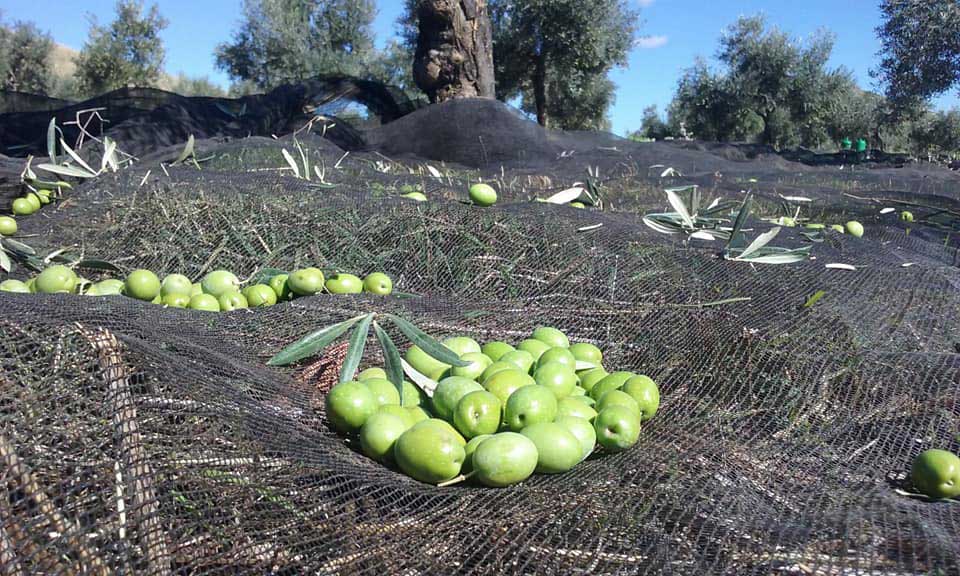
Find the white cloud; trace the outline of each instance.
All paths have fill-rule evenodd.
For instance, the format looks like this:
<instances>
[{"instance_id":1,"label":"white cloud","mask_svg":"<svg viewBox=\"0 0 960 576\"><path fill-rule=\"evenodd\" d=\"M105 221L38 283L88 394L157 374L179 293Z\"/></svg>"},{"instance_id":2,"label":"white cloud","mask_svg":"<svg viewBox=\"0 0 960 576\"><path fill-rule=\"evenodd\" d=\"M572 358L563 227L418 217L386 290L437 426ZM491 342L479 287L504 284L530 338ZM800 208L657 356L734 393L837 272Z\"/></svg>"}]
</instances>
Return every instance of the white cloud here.
<instances>
[{"instance_id":1,"label":"white cloud","mask_svg":"<svg viewBox=\"0 0 960 576\"><path fill-rule=\"evenodd\" d=\"M653 35L651 36L645 36L638 38L635 42L635 46L642 49L653 49L661 47L668 43L668 36L664 35Z\"/></svg>"}]
</instances>

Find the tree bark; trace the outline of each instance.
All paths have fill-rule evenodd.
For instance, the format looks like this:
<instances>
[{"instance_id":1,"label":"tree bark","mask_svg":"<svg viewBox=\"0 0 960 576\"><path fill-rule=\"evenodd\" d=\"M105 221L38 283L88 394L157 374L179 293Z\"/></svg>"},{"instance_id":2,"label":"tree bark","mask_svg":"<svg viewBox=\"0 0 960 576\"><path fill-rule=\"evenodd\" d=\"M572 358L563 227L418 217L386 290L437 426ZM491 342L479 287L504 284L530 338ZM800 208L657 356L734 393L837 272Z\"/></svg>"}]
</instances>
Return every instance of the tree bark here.
<instances>
[{"instance_id":1,"label":"tree bark","mask_svg":"<svg viewBox=\"0 0 960 576\"><path fill-rule=\"evenodd\" d=\"M534 84L534 91L537 119L539 125L547 127L549 119L547 109L546 80L546 57L543 53L537 55L535 59Z\"/></svg>"},{"instance_id":2,"label":"tree bark","mask_svg":"<svg viewBox=\"0 0 960 576\"><path fill-rule=\"evenodd\" d=\"M450 99L479 97L494 98L495 92L492 50L492 32L487 7L486 0L419 0L417 8L419 33L414 63L414 78L417 84L428 96L432 103L442 102Z\"/></svg>"}]
</instances>

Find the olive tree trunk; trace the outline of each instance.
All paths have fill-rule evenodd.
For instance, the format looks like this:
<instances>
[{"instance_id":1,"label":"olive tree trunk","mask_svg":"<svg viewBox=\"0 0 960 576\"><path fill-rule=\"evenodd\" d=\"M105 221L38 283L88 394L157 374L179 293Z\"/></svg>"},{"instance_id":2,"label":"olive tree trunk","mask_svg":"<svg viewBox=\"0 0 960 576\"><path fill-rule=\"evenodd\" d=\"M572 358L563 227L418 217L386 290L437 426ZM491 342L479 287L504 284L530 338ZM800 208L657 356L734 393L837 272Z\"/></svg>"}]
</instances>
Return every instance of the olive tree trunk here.
<instances>
[{"instance_id":1,"label":"olive tree trunk","mask_svg":"<svg viewBox=\"0 0 960 576\"><path fill-rule=\"evenodd\" d=\"M548 126L547 100L546 83L546 56L542 53L537 55L535 60L534 85L534 93L535 99L537 120L540 125L546 127Z\"/></svg>"},{"instance_id":2,"label":"olive tree trunk","mask_svg":"<svg viewBox=\"0 0 960 576\"><path fill-rule=\"evenodd\" d=\"M417 8L419 31L414 66L414 78L419 88L425 92L433 103L442 102L450 99L479 97L494 98L495 92L492 47L492 31L486 4L487 0L419 0Z\"/></svg>"}]
</instances>

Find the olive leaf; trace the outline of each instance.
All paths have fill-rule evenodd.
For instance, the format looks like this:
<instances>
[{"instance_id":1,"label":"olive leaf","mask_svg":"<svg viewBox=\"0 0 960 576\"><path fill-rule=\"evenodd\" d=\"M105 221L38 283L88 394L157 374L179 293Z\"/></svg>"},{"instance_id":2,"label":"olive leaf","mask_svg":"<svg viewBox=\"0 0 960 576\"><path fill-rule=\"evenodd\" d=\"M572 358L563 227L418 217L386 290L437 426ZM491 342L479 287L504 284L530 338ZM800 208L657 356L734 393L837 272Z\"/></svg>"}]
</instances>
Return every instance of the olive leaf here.
<instances>
[{"instance_id":1,"label":"olive leaf","mask_svg":"<svg viewBox=\"0 0 960 576\"><path fill-rule=\"evenodd\" d=\"M181 163L190 158L195 156L195 139L193 134L189 135L189 136L184 148L173 163L173 164L177 164Z\"/></svg>"},{"instance_id":2,"label":"olive leaf","mask_svg":"<svg viewBox=\"0 0 960 576\"><path fill-rule=\"evenodd\" d=\"M108 137L104 136L104 153L101 162L100 172L102 172L109 166L113 171L117 171L119 164L116 158L117 144L116 142Z\"/></svg>"},{"instance_id":3,"label":"olive leaf","mask_svg":"<svg viewBox=\"0 0 960 576\"><path fill-rule=\"evenodd\" d=\"M681 223L672 218L667 214L648 214L642 218L644 224L656 231L665 234L677 234L682 232L683 228Z\"/></svg>"},{"instance_id":4,"label":"olive leaf","mask_svg":"<svg viewBox=\"0 0 960 576\"><path fill-rule=\"evenodd\" d=\"M358 326L351 335L346 355L342 365L339 380L341 382L346 382L352 380L356 372L362 358L371 323L374 315L370 313L362 317Z\"/></svg>"},{"instance_id":5,"label":"olive leaf","mask_svg":"<svg viewBox=\"0 0 960 576\"><path fill-rule=\"evenodd\" d=\"M67 188L72 190L72 186L68 183L61 181L46 181L33 178L25 178L24 182L36 188L41 189Z\"/></svg>"},{"instance_id":6,"label":"olive leaf","mask_svg":"<svg viewBox=\"0 0 960 576\"><path fill-rule=\"evenodd\" d=\"M82 168L88 171L91 175L91 177L98 175L68 144L61 138L60 140L61 146Z\"/></svg>"},{"instance_id":7,"label":"olive leaf","mask_svg":"<svg viewBox=\"0 0 960 576\"><path fill-rule=\"evenodd\" d=\"M57 132L56 125L56 117L52 117L48 125L47 134L47 149L51 164L57 164L56 155L56 136Z\"/></svg>"},{"instance_id":8,"label":"olive leaf","mask_svg":"<svg viewBox=\"0 0 960 576\"><path fill-rule=\"evenodd\" d=\"M819 290L807 297L806 301L803 305L803 308L811 308L827 293L823 290Z\"/></svg>"},{"instance_id":9,"label":"olive leaf","mask_svg":"<svg viewBox=\"0 0 960 576\"><path fill-rule=\"evenodd\" d=\"M462 361L457 354L444 346L417 327L408 321L396 315L391 314L387 316L407 338L430 356L437 360L450 365L460 367L467 367L469 363Z\"/></svg>"},{"instance_id":10,"label":"olive leaf","mask_svg":"<svg viewBox=\"0 0 960 576\"><path fill-rule=\"evenodd\" d=\"M327 327L307 335L282 350L270 359L267 364L273 366L285 366L314 354L327 346L341 336L351 327L368 315L361 315Z\"/></svg>"},{"instance_id":11,"label":"olive leaf","mask_svg":"<svg viewBox=\"0 0 960 576\"><path fill-rule=\"evenodd\" d=\"M779 227L775 227L770 230L758 236L736 257L739 258L746 258L770 242L773 238L777 236L782 229Z\"/></svg>"},{"instance_id":12,"label":"olive leaf","mask_svg":"<svg viewBox=\"0 0 960 576\"><path fill-rule=\"evenodd\" d=\"M0 269L7 273L11 272L13 266L11 261L5 250L0 246Z\"/></svg>"},{"instance_id":13,"label":"olive leaf","mask_svg":"<svg viewBox=\"0 0 960 576\"><path fill-rule=\"evenodd\" d=\"M751 210L752 194L748 193L742 203L736 218L731 232L730 241L728 242L727 249L732 248L735 242L740 240L739 236Z\"/></svg>"},{"instance_id":14,"label":"olive leaf","mask_svg":"<svg viewBox=\"0 0 960 576\"><path fill-rule=\"evenodd\" d=\"M704 217L728 211L740 205L740 203L732 200L724 201L717 197L702 213Z\"/></svg>"},{"instance_id":15,"label":"olive leaf","mask_svg":"<svg viewBox=\"0 0 960 576\"><path fill-rule=\"evenodd\" d=\"M787 264L805 261L809 258L809 253L811 246L791 250L785 249L764 249L762 254L754 254L747 258L735 258L732 260L737 260L746 262L772 264Z\"/></svg>"},{"instance_id":16,"label":"olive leaf","mask_svg":"<svg viewBox=\"0 0 960 576\"><path fill-rule=\"evenodd\" d=\"M424 392L427 397L432 398L438 383L427 376L422 374L401 358L401 363L404 373Z\"/></svg>"},{"instance_id":17,"label":"olive leaf","mask_svg":"<svg viewBox=\"0 0 960 576\"><path fill-rule=\"evenodd\" d=\"M830 263L825 265L825 268L830 269L834 269L850 271L856 271L856 267L852 265L840 263Z\"/></svg>"},{"instance_id":18,"label":"olive leaf","mask_svg":"<svg viewBox=\"0 0 960 576\"><path fill-rule=\"evenodd\" d=\"M96 176L94 173L68 165L48 164L40 164L35 167L41 170L57 174L82 178L92 178Z\"/></svg>"},{"instance_id":19,"label":"olive leaf","mask_svg":"<svg viewBox=\"0 0 960 576\"><path fill-rule=\"evenodd\" d=\"M374 321L373 325L377 339L383 351L385 370L387 377L397 388L400 395L401 405L404 405L403 370L400 353L389 335L378 323Z\"/></svg>"},{"instance_id":20,"label":"olive leaf","mask_svg":"<svg viewBox=\"0 0 960 576\"><path fill-rule=\"evenodd\" d=\"M680 216L687 227L694 228L694 223L684 202L677 193L680 191L684 191L689 188L682 188L666 189L665 191L671 205Z\"/></svg>"},{"instance_id":21,"label":"olive leaf","mask_svg":"<svg viewBox=\"0 0 960 576\"><path fill-rule=\"evenodd\" d=\"M575 186L574 187L561 191L545 199L545 202L553 204L567 204L577 200L584 192L584 188Z\"/></svg>"},{"instance_id":22,"label":"olive leaf","mask_svg":"<svg viewBox=\"0 0 960 576\"><path fill-rule=\"evenodd\" d=\"M301 178L301 173L298 165L290 153L284 148L280 150L284 158L291 168L297 178Z\"/></svg>"},{"instance_id":23,"label":"olive leaf","mask_svg":"<svg viewBox=\"0 0 960 576\"><path fill-rule=\"evenodd\" d=\"M4 238L3 243L4 245L20 255L31 256L36 255L36 250L29 246L16 240L9 238Z\"/></svg>"},{"instance_id":24,"label":"olive leaf","mask_svg":"<svg viewBox=\"0 0 960 576\"><path fill-rule=\"evenodd\" d=\"M102 270L116 272L121 272L121 269L116 265L108 261L97 259L91 259L82 259L75 265L80 268Z\"/></svg>"}]
</instances>

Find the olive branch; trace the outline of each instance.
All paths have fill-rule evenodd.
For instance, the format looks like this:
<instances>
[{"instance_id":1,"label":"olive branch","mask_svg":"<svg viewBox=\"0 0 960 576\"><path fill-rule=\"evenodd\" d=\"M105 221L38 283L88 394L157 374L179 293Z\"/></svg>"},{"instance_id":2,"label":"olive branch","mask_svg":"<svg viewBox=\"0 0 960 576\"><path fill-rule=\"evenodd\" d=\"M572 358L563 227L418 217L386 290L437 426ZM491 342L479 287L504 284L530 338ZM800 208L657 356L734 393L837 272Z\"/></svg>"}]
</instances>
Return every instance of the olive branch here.
<instances>
[{"instance_id":1,"label":"olive branch","mask_svg":"<svg viewBox=\"0 0 960 576\"><path fill-rule=\"evenodd\" d=\"M743 232L743 227L752 209L752 194L748 193L740 207L723 254L725 259L735 261L772 264L783 264L794 263L807 260L810 255L812 244L794 249L779 247L767 246L781 231L782 227L775 227L768 231L759 235L748 244L746 236Z\"/></svg>"},{"instance_id":2,"label":"olive branch","mask_svg":"<svg viewBox=\"0 0 960 576\"><path fill-rule=\"evenodd\" d=\"M665 189L668 200L675 211L669 212L648 214L643 217L643 222L655 231L665 234L683 234L690 238L705 240L727 239L723 254L724 259L733 261L772 264L784 264L805 261L809 256L812 246L791 249L766 245L779 234L782 228L776 227L758 236L748 243L744 226L752 210L752 194L748 193L742 202L731 227L727 226L729 219L719 216L737 206L736 202L717 199L701 211L701 196L698 185L691 185L686 187Z\"/></svg>"},{"instance_id":3,"label":"olive branch","mask_svg":"<svg viewBox=\"0 0 960 576\"><path fill-rule=\"evenodd\" d=\"M380 314L371 312L334 324L308 334L281 350L266 363L271 366L286 366L315 354L336 341L352 329L347 350L339 375L339 382L346 382L353 379L359 366L372 327L384 357L384 370L388 379L398 390L402 403L404 399L403 382L405 373L430 397L437 383L417 371L402 359L399 350L388 333L376 319L380 318L390 322L413 343L434 359L453 366L464 367L469 365L456 354L409 321L395 314Z\"/></svg>"},{"instance_id":4,"label":"olive branch","mask_svg":"<svg viewBox=\"0 0 960 576\"><path fill-rule=\"evenodd\" d=\"M84 135L88 135L103 145L103 152L99 168L95 170L75 151L66 143L54 117L50 121L47 131L47 149L50 162L37 165L37 169L63 176L70 176L83 179L95 178L108 170L115 172L124 164L133 162L134 158L120 150L115 141L106 136L101 140L94 137L88 133L78 120L77 125L81 128L80 146ZM58 135L60 146L70 158L62 162L58 161L57 154L57 147ZM67 183L58 182L53 185L61 186ZM30 170L28 159L27 171Z\"/></svg>"},{"instance_id":5,"label":"olive branch","mask_svg":"<svg viewBox=\"0 0 960 576\"><path fill-rule=\"evenodd\" d=\"M0 235L0 270L9 273L15 269L14 261L35 272L41 272L46 266L52 262L74 268L92 269L113 272L120 272L120 267L108 261L94 258L87 258L82 255L76 256L70 253L74 250L70 248L62 248L54 250L45 256L39 256L36 250L30 246L14 239Z\"/></svg>"},{"instance_id":6,"label":"olive branch","mask_svg":"<svg viewBox=\"0 0 960 576\"><path fill-rule=\"evenodd\" d=\"M673 208L674 212L654 213L645 215L642 220L647 226L658 232L665 234L684 234L691 238L705 240L726 239L731 238L730 229L721 226L730 220L719 216L723 213L736 206L736 202L730 201L723 202L719 197L709 205L701 209L701 194L698 185L691 185L677 188L670 188L665 190L669 202Z\"/></svg>"},{"instance_id":7,"label":"olive branch","mask_svg":"<svg viewBox=\"0 0 960 576\"><path fill-rule=\"evenodd\" d=\"M36 252L32 247L11 238L0 235L0 270L8 273L14 270L14 260L28 265L35 256Z\"/></svg>"}]
</instances>

